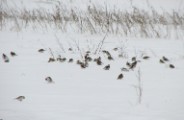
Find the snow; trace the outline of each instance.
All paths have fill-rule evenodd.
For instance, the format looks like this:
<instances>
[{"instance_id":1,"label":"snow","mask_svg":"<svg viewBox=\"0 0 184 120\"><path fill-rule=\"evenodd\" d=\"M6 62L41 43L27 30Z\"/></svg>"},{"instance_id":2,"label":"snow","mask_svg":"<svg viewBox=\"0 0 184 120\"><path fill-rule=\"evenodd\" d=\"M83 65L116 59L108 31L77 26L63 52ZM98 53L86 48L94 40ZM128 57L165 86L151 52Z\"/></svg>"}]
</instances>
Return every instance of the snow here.
<instances>
[{"instance_id":1,"label":"snow","mask_svg":"<svg viewBox=\"0 0 184 120\"><path fill-rule=\"evenodd\" d=\"M50 56L49 50L43 53L38 53L37 50L44 47L46 48L51 47L56 56L60 49L54 39L48 33L48 36L39 35L39 33L30 33L30 35L23 33L16 34L12 32L5 33L1 31L1 53L9 54L9 51L14 51L19 55L16 57L10 57L10 63L5 63L1 59L0 66L1 77L0 104L0 110L1 118L14 120L27 119L36 119L40 120L51 119L104 119L125 119L129 120L136 119L145 120L149 119L166 120L171 120L173 119L180 120L184 118L184 105L182 104L184 99L183 92L183 74L184 64L182 55L183 51L182 41L178 40L161 40L157 41L153 40L144 40L128 39L126 44L127 46L126 51L130 59L134 54L135 48L138 54L143 52L152 57L149 60L143 60L139 65L141 70L143 87L143 100L141 104L137 103L138 96L133 85L137 85L137 81L136 77L137 69L126 73L123 73L125 77L121 80L115 80L120 72L121 74L120 68L124 66L128 58L118 58L116 52L112 51L114 59L111 63L103 57L104 65L98 66L94 63L90 63L89 68L82 69L75 63L58 63L60 62L48 63L47 61ZM113 47L117 47L119 41L123 39L109 35L104 45L103 49L112 50ZM168 56L170 60L176 67L176 69L170 69L167 64L160 64L159 60L163 55ZM81 57L78 52L71 53L68 50L67 53L59 53L63 56L66 56L67 58L74 57L76 62L76 59ZM88 38L93 38L90 35L83 37L78 34L84 50L88 43L84 40ZM13 99L20 95L25 95L26 98L22 103ZM51 76L55 83L49 84L44 80L47 76ZM104 71L103 68L109 62L112 68L108 71ZM71 42L71 40L67 38L68 34L59 34L66 37L62 42ZM101 38L101 36L96 36L96 38L93 42L93 44Z\"/></svg>"},{"instance_id":2,"label":"snow","mask_svg":"<svg viewBox=\"0 0 184 120\"><path fill-rule=\"evenodd\" d=\"M82 69L78 64L77 66L76 61L81 58L80 53L77 49L75 41L79 43L82 54L89 50L94 53L99 43L104 38L103 34L100 35L82 34L71 32L62 33L61 31L52 31L44 32L30 30L17 32L5 30L0 32L0 54L5 54L9 57L10 61L9 63L5 63L1 57L0 62L0 120L62 120L60 119L69 120L133 120L184 120L184 73L184 40L165 39L127 38L117 35L112 35L108 34L102 47L103 50L107 50L111 53L114 60L112 61L107 60L103 53L98 53L102 58L103 66L97 66L95 62L90 62L88 68ZM132 56L137 56L141 61L135 69L128 72L122 72L121 68L126 66L126 62L131 60ZM61 63L57 61L52 63L48 63L48 60L51 56L49 49L50 48L56 58L59 55L68 59L70 58L74 58L74 62L72 63L65 62ZM141 104L138 101L137 89L134 87L138 85L137 73L140 68L141 74L141 80L143 92ZM112 51L116 47L123 47L126 58L118 58L119 51ZM164 56L169 57L169 62L162 64L158 62ZM44 79L49 76L52 78L54 82L49 84ZM25 96L25 100L21 102L14 99L19 96ZM55 38L57 37L64 48L66 52L63 52ZM144 61L141 57L142 54L150 56L150 59ZM102 70L105 65L110 64L111 67L109 71ZM124 77L121 81L116 79L120 73L124 73ZM171 0L169 8L178 4L180 2L172 2L175 0ZM11 51L14 51L18 56L13 57L9 56ZM39 53L38 50L42 48L47 50L43 53ZM169 64L175 65L175 69L169 68ZM94 58L98 57L98 55L90 54ZM68 51L69 47L73 48L73 51ZM26 0L23 2L29 4Z\"/></svg>"}]
</instances>

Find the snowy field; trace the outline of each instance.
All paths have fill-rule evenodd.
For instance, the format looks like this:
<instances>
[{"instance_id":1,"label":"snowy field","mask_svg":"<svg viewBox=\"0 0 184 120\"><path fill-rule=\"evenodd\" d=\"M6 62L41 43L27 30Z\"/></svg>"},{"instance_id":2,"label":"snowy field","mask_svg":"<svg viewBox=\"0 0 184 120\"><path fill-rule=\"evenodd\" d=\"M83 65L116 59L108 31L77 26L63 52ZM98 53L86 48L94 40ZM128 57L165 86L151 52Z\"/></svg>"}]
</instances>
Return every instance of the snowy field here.
<instances>
[{"instance_id":1,"label":"snowy field","mask_svg":"<svg viewBox=\"0 0 184 120\"><path fill-rule=\"evenodd\" d=\"M43 30L38 29L32 30L28 29L24 29L17 31L5 28L0 31L0 53L2 56L0 60L0 120L91 120L184 120L184 42L183 38L170 39L158 38L146 38L126 37L118 34L102 33L98 34L82 33L71 31L63 32L59 30L47 29L43 28ZM93 0L89 1L81 0L70 0L63 2L72 8L85 9L87 5L92 3L100 5L108 4L106 5L113 8L115 6L121 9L121 4L128 8L129 2L118 0L113 1L111 0L103 1ZM17 2L7 2L9 7L24 7L32 9L39 7L45 7L49 9L57 1L51 0L24 0ZM166 10L179 9L183 10L184 2L181 0L158 0L148 2L158 10L162 8ZM138 6L146 9L147 2L138 0L132 3ZM4 53L8 58L10 62L5 62L3 55ZM101 66L94 59L100 57ZM110 66L109 71L103 68L109 64ZM92 61L87 61L85 56L92 58ZM9 53L13 51L18 55L13 56ZM48 60L53 57L55 61L51 62ZM114 60L107 59L110 55ZM118 79L120 73L124 76ZM53 81L48 81L49 76ZM39 52L40 48L45 51ZM77 64L78 59L82 62ZM73 62L69 61L69 59L73 59ZM135 66L131 65L136 62Z\"/></svg>"}]
</instances>

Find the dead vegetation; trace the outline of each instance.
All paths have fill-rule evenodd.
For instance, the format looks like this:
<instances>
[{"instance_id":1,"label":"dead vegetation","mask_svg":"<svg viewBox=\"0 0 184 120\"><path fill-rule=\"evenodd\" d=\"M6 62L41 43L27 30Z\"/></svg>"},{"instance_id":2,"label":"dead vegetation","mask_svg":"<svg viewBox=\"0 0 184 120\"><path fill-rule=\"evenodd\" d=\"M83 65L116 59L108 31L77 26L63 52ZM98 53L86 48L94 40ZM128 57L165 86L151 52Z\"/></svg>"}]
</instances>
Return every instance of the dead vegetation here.
<instances>
[{"instance_id":1,"label":"dead vegetation","mask_svg":"<svg viewBox=\"0 0 184 120\"><path fill-rule=\"evenodd\" d=\"M151 5L149 10L139 9L133 5L130 11L125 11L127 10L122 11L118 9L114 8L114 10L108 10L107 6L103 7L98 7L93 4L89 5L86 10L82 11L75 9L67 9L67 6L59 2L54 6L52 10L48 10L43 8L30 10L26 9L8 9L9 7L4 3L6 2L1 2L0 16L0 20L1 24L0 23L1 30L8 28L12 30L20 31L20 30L28 28L37 29L41 28L41 30L48 29L50 28L60 30L66 33L71 26L75 32L82 33L100 34L102 33L119 34L123 36L130 37L135 37L158 38L177 38L179 39L184 37L184 13L173 10L172 12L168 12L164 10L160 13L156 11ZM62 50L64 48L59 44ZM7 0L0 0L5 1Z\"/></svg>"}]
</instances>

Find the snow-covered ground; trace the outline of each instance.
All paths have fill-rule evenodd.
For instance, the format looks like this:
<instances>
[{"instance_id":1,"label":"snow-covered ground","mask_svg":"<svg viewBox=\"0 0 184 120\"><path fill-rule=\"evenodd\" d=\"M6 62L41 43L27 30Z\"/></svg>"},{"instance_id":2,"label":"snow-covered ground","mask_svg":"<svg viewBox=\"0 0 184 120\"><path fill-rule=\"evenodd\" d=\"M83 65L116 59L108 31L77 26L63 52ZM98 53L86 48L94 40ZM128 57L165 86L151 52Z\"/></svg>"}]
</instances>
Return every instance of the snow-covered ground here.
<instances>
[{"instance_id":1,"label":"snow-covered ground","mask_svg":"<svg viewBox=\"0 0 184 120\"><path fill-rule=\"evenodd\" d=\"M184 120L184 40L164 39L126 38L119 35L107 34L101 50L108 50L115 60L109 61L104 53L94 54L100 42L104 38L104 34L98 34L94 35L86 34L82 34L71 32L62 33L61 31L34 31L30 30L17 32L6 30L0 31L0 54L6 54L10 60L10 63L5 63L2 57L0 60L0 120L74 120ZM75 61L81 60L81 54L84 55L86 51L90 51L90 55L93 59L101 56L103 64L99 66L94 62L89 62L89 66L83 70ZM127 72L121 70L122 67L127 67L126 62L131 60L135 55L139 61L135 69ZM68 58L64 63L59 61L48 63L49 58L52 57L51 50L55 58L59 56ZM142 91L141 104L139 101L138 89L139 85L138 72L140 69L141 87ZM173 2L174 0L170 2L164 0L160 3L168 3L168 9L182 3L182 1ZM49 76L53 79L54 83L46 83L45 78ZM163 63L158 62L164 56L170 61ZM24 101L19 101L14 98L20 96L25 96ZM123 79L117 81L117 78L120 73L124 75ZM9 54L12 50L18 55L13 57ZM110 70L102 69L108 64L110 64ZM74 59L74 63L67 63L70 58ZM42 53L38 52L40 48L47 50ZM143 56L150 56L148 60L143 59ZM125 56L122 58L118 56L121 52ZM172 64L176 67L173 69L168 66ZM30 3L26 0L21 3ZM114 52L113 48L119 48ZM75 3L71 0L69 3ZM72 48L72 51L67 49Z\"/></svg>"}]
</instances>

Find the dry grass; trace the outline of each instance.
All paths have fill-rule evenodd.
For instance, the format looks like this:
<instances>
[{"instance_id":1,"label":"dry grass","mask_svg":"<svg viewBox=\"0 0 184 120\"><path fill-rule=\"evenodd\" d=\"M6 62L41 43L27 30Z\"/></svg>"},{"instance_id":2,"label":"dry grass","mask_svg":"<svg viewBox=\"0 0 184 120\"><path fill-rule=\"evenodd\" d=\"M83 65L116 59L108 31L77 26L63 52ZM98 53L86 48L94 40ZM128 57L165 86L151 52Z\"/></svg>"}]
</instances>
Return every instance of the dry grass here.
<instances>
[{"instance_id":1,"label":"dry grass","mask_svg":"<svg viewBox=\"0 0 184 120\"><path fill-rule=\"evenodd\" d=\"M3 5L5 4L5 0L1 0L0 22L1 22L0 26L2 30L6 28L12 28L16 30L20 30L30 28L37 29L41 28L42 29L57 29L66 32L71 29L70 27L74 28L75 32L83 33L100 34L104 33L115 34L121 34L122 36L131 37L157 38L176 38L180 39L184 38L184 13L180 12L180 13L174 10L171 12L163 11L162 13L158 13L151 5L149 10L138 9L138 8L132 5L132 10L128 11L121 11L117 9L112 10L108 10L106 6L104 10L103 8L98 8L94 5L89 5L86 11L80 11L75 9L69 9L64 5L60 3L54 6L52 10L48 10L43 8L41 9L28 10L26 9L3 9Z\"/></svg>"}]
</instances>

